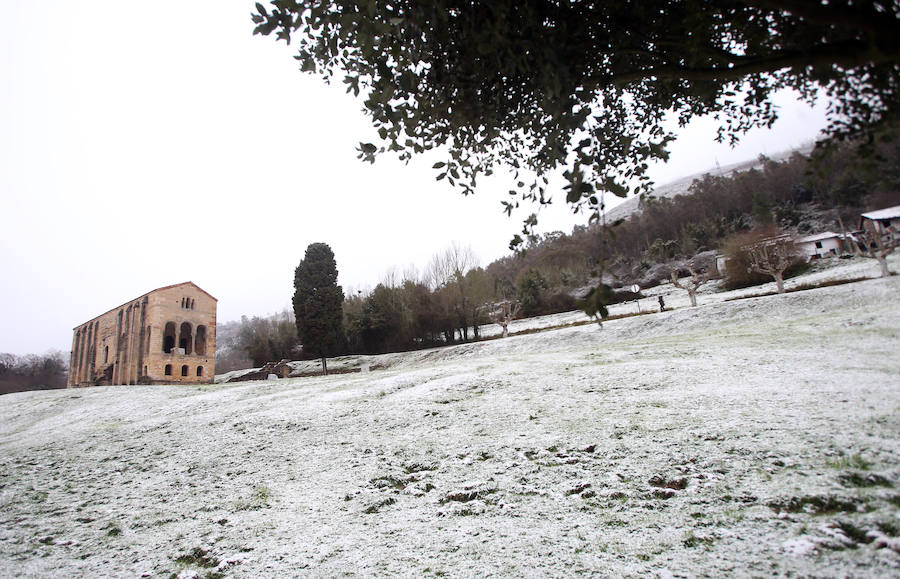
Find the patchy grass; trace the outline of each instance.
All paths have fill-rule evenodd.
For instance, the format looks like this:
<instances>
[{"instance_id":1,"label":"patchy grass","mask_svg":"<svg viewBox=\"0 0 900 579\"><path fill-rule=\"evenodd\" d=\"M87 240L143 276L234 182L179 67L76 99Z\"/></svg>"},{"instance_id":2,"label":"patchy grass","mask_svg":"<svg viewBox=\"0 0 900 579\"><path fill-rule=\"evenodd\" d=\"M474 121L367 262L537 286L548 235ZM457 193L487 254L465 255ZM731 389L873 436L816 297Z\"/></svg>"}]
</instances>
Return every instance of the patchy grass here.
<instances>
[{"instance_id":1,"label":"patchy grass","mask_svg":"<svg viewBox=\"0 0 900 579\"><path fill-rule=\"evenodd\" d=\"M682 543L686 548L707 547L712 546L716 541L715 537L707 536L698 536L693 531L689 531Z\"/></svg>"},{"instance_id":2,"label":"patchy grass","mask_svg":"<svg viewBox=\"0 0 900 579\"><path fill-rule=\"evenodd\" d=\"M854 469L866 471L874 464L863 458L861 454L855 454L853 455L842 455L835 459L826 460L826 465L830 468L839 470Z\"/></svg>"},{"instance_id":3,"label":"patchy grass","mask_svg":"<svg viewBox=\"0 0 900 579\"><path fill-rule=\"evenodd\" d=\"M257 485L254 489L248 499L237 501L234 506L236 511L258 510L269 506L269 503L272 495L270 489L264 485Z\"/></svg>"},{"instance_id":4,"label":"patchy grass","mask_svg":"<svg viewBox=\"0 0 900 579\"><path fill-rule=\"evenodd\" d=\"M804 496L800 497L792 497L788 499L769 501L766 505L776 512L798 513L805 512L811 514L827 514L839 512L852 513L859 512L866 502L862 500L831 496Z\"/></svg>"},{"instance_id":5,"label":"patchy grass","mask_svg":"<svg viewBox=\"0 0 900 579\"><path fill-rule=\"evenodd\" d=\"M376 488L389 488L400 491L404 489L410 481L402 479L389 475L383 476L376 477L370 480L369 483Z\"/></svg>"},{"instance_id":6,"label":"patchy grass","mask_svg":"<svg viewBox=\"0 0 900 579\"><path fill-rule=\"evenodd\" d=\"M394 504L397 500L393 497L388 497L372 504L365 508L362 512L365 514L374 514L379 512L383 508L390 505Z\"/></svg>"},{"instance_id":7,"label":"patchy grass","mask_svg":"<svg viewBox=\"0 0 900 579\"><path fill-rule=\"evenodd\" d=\"M498 489L493 488L489 489L466 490L448 494L440 500L441 504L452 502L469 502L478 499L482 499L486 496L496 492Z\"/></svg>"},{"instance_id":8,"label":"patchy grass","mask_svg":"<svg viewBox=\"0 0 900 579\"><path fill-rule=\"evenodd\" d=\"M650 478L648 482L652 487L676 490L682 490L686 488L688 483L687 477L668 479L662 476L657 475Z\"/></svg>"},{"instance_id":9,"label":"patchy grass","mask_svg":"<svg viewBox=\"0 0 900 579\"><path fill-rule=\"evenodd\" d=\"M896 524L892 522L888 521L881 521L876 524L880 532L890 537L895 537L900 536L900 527Z\"/></svg>"},{"instance_id":10,"label":"patchy grass","mask_svg":"<svg viewBox=\"0 0 900 579\"><path fill-rule=\"evenodd\" d=\"M596 321L591 319L587 319L568 323L532 328L516 331L511 331L508 336L518 336L534 334L549 331L591 325L597 325ZM602 322L607 322L615 320L642 316L659 313L658 311L649 310L638 312L628 313L612 315L602 320ZM493 341L492 340L502 339L502 334L493 336L483 337L471 342Z\"/></svg>"},{"instance_id":11,"label":"patchy grass","mask_svg":"<svg viewBox=\"0 0 900 579\"><path fill-rule=\"evenodd\" d=\"M178 564L185 566L196 566L206 568L216 568L219 564L219 560L210 554L208 550L202 547L196 547L187 553L177 556L174 561Z\"/></svg>"},{"instance_id":12,"label":"patchy grass","mask_svg":"<svg viewBox=\"0 0 900 579\"><path fill-rule=\"evenodd\" d=\"M106 532L107 536L113 537L118 536L122 534L122 529L120 525L116 522L110 522L103 528Z\"/></svg>"},{"instance_id":13,"label":"patchy grass","mask_svg":"<svg viewBox=\"0 0 900 579\"><path fill-rule=\"evenodd\" d=\"M873 473L869 473L865 474L854 471L841 473L838 477L839 482L846 487L862 488L879 486L884 487L893 487L894 485L890 480L880 475Z\"/></svg>"},{"instance_id":14,"label":"patchy grass","mask_svg":"<svg viewBox=\"0 0 900 579\"><path fill-rule=\"evenodd\" d=\"M182 576L185 571L192 572L189 576L205 579L223 579L225 575L218 570L220 563L219 559L215 557L204 547L195 547L188 552L178 556L174 560L175 565L182 572L170 574L170 579L176 579Z\"/></svg>"},{"instance_id":15,"label":"patchy grass","mask_svg":"<svg viewBox=\"0 0 900 579\"><path fill-rule=\"evenodd\" d=\"M811 283L801 283L785 289L785 293L791 293L836 286L868 280L871 277L862 276L858 277L827 280L821 282ZM728 302L754 298L778 295L778 291L767 291L727 298L724 301Z\"/></svg>"},{"instance_id":16,"label":"patchy grass","mask_svg":"<svg viewBox=\"0 0 900 579\"><path fill-rule=\"evenodd\" d=\"M849 521L841 520L834 523L833 527L839 529L849 538L858 543L866 544L873 541L873 537L869 536L867 531L858 527Z\"/></svg>"}]
</instances>

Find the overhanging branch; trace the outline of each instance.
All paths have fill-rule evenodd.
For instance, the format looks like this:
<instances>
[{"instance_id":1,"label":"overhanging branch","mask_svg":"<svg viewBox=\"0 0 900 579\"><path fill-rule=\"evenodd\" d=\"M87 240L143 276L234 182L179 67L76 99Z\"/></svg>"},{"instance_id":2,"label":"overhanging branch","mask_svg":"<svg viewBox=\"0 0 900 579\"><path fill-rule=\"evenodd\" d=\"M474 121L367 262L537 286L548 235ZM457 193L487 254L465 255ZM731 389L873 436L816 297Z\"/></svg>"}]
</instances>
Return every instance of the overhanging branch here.
<instances>
[{"instance_id":1,"label":"overhanging branch","mask_svg":"<svg viewBox=\"0 0 900 579\"><path fill-rule=\"evenodd\" d=\"M612 84L618 86L623 86L633 82L653 78L660 80L723 81L738 80L752 74L771 73L787 68L797 67L820 66L838 64L849 68L864 64L897 61L897 54L877 56L868 45L856 40L850 40L844 42L822 45L806 50L792 50L776 52L768 56L752 59L728 68L721 67L699 68L664 65L609 76L604 79L602 84Z\"/></svg>"},{"instance_id":2,"label":"overhanging branch","mask_svg":"<svg viewBox=\"0 0 900 579\"><path fill-rule=\"evenodd\" d=\"M817 0L743 0L744 4L769 11L785 12L811 23L843 29L862 30L881 36L885 34L895 35L897 22L891 22L890 14L882 14L873 9L869 10L858 7L852 7L834 2L825 4Z\"/></svg>"}]
</instances>

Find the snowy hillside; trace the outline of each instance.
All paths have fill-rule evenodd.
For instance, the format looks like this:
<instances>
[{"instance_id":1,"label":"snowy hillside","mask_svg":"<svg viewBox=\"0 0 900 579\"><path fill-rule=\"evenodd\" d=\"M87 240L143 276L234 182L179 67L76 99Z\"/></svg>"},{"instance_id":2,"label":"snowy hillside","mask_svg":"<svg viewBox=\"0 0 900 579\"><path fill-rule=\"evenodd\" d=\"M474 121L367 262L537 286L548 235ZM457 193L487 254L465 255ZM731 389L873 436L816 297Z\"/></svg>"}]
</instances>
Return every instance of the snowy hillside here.
<instances>
[{"instance_id":1,"label":"snowy hillside","mask_svg":"<svg viewBox=\"0 0 900 579\"><path fill-rule=\"evenodd\" d=\"M263 576L572 576L767 576L771 575L890 576L900 572L900 276L781 295L722 302L723 294L701 294L700 306L592 324L434 350L386 356L367 373L205 386L107 387L4 395L0 430L0 576L256 577ZM862 261L846 265L875 275L877 264Z\"/></svg>"},{"instance_id":2,"label":"snowy hillside","mask_svg":"<svg viewBox=\"0 0 900 579\"><path fill-rule=\"evenodd\" d=\"M653 198L670 198L680 195L688 194L690 186L696 179L702 179L704 175L721 176L729 176L739 172L762 167L762 164L758 158L714 168L660 185L657 185L649 196ZM640 210L640 197L630 197L605 212L604 218L606 222L611 223L619 219L627 219L635 212ZM767 158L777 161L787 160L795 151L807 156L812 150L814 144L810 143L803 146L796 150L783 151L770 156Z\"/></svg>"}]
</instances>

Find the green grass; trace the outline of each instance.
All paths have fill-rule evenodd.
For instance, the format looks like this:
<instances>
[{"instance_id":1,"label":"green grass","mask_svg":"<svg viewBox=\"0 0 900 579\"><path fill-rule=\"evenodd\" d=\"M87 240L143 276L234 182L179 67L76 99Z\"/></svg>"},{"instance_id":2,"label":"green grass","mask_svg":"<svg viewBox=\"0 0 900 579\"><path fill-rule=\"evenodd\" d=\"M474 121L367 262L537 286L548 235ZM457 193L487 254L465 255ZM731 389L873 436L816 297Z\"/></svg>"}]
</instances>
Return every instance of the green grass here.
<instances>
[{"instance_id":1,"label":"green grass","mask_svg":"<svg viewBox=\"0 0 900 579\"><path fill-rule=\"evenodd\" d=\"M234 506L235 510L239 511L246 510L256 510L268 507L272 494L270 489L263 485L258 485L253 490L249 499L237 501Z\"/></svg>"},{"instance_id":2,"label":"green grass","mask_svg":"<svg viewBox=\"0 0 900 579\"><path fill-rule=\"evenodd\" d=\"M689 531L682 543L686 548L708 547L715 543L716 539L713 537L695 535L693 531Z\"/></svg>"},{"instance_id":3,"label":"green grass","mask_svg":"<svg viewBox=\"0 0 900 579\"><path fill-rule=\"evenodd\" d=\"M861 470L865 471L872 467L872 463L863 458L861 454L855 454L853 455L842 455L835 459L830 459L826 461L826 465L830 468L838 470L853 469Z\"/></svg>"}]
</instances>

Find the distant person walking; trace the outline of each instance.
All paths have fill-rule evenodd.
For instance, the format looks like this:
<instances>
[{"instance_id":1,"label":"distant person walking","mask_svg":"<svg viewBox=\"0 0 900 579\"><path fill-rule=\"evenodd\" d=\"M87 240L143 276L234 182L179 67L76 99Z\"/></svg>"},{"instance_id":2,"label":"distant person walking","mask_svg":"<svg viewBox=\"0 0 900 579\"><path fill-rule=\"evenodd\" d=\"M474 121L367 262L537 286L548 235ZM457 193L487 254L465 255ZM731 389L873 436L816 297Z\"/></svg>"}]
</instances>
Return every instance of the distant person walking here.
<instances>
[{"instance_id":1,"label":"distant person walking","mask_svg":"<svg viewBox=\"0 0 900 579\"><path fill-rule=\"evenodd\" d=\"M662 295L658 295L658 301L660 309L660 313L661 312L665 311L665 303Z\"/></svg>"}]
</instances>

